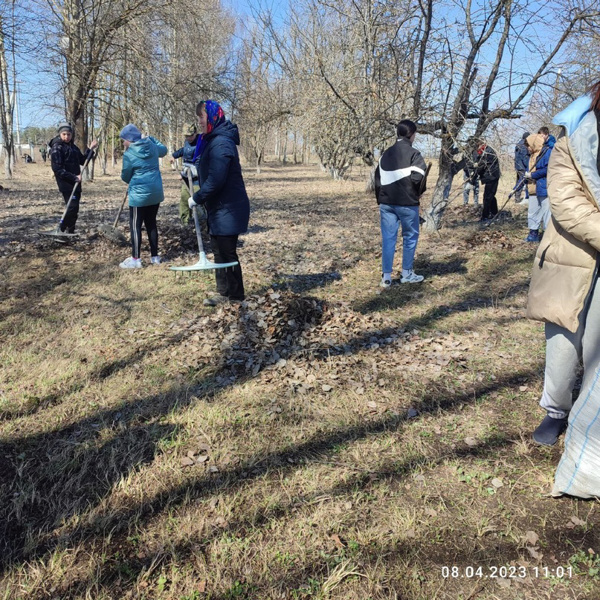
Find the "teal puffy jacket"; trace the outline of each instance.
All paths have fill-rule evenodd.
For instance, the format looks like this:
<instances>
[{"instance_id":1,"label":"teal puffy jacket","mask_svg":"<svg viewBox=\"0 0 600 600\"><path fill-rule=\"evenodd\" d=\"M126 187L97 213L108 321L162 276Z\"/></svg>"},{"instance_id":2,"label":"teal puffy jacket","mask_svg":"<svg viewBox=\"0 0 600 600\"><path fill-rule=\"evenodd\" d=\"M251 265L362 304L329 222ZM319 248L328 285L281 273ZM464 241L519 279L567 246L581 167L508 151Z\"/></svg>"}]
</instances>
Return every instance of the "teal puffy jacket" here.
<instances>
[{"instance_id":1,"label":"teal puffy jacket","mask_svg":"<svg viewBox=\"0 0 600 600\"><path fill-rule=\"evenodd\" d=\"M147 137L129 145L123 156L123 165L121 175L121 179L129 184L128 191L128 206L139 207L156 205L164 200L163 184L159 168L159 157L164 157L167 152L167 148L152 137Z\"/></svg>"}]
</instances>

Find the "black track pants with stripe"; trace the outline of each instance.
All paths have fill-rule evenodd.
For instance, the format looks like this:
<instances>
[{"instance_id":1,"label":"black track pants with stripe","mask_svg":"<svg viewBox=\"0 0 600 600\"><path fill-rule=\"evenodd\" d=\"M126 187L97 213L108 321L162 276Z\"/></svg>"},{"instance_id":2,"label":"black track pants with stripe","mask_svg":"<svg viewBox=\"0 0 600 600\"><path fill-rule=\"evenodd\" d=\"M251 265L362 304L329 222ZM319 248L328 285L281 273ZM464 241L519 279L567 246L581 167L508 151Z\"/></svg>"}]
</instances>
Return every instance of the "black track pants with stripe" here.
<instances>
[{"instance_id":1,"label":"black track pants with stripe","mask_svg":"<svg viewBox=\"0 0 600 600\"><path fill-rule=\"evenodd\" d=\"M140 258L141 246L141 237L142 225L145 225L150 245L151 252L151 256L158 256L158 240L157 217L158 210L160 205L156 204L151 206L139 207L129 206L130 214L130 226L132 250L132 256L135 258Z\"/></svg>"}]
</instances>

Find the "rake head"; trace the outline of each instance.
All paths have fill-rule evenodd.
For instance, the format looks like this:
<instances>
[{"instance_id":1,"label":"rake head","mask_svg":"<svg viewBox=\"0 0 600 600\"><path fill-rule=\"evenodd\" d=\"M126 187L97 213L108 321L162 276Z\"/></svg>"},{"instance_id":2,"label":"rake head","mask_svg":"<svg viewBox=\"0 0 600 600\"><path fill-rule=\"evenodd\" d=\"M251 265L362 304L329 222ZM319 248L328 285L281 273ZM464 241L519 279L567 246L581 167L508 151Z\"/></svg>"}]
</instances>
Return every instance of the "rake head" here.
<instances>
[{"instance_id":1,"label":"rake head","mask_svg":"<svg viewBox=\"0 0 600 600\"><path fill-rule=\"evenodd\" d=\"M203 271L220 269L237 266L239 262L220 263L215 263L207 259L205 255L201 254L199 261L193 265L177 267L170 267L170 270L181 272Z\"/></svg>"},{"instance_id":2,"label":"rake head","mask_svg":"<svg viewBox=\"0 0 600 600\"><path fill-rule=\"evenodd\" d=\"M49 231L40 231L38 234L53 238L54 240L59 242L64 243L70 240L77 239L80 235L76 233L69 233L61 230L58 227L54 229Z\"/></svg>"},{"instance_id":3,"label":"rake head","mask_svg":"<svg viewBox=\"0 0 600 600\"><path fill-rule=\"evenodd\" d=\"M103 224L98 227L98 232L103 236L109 240L115 243L123 245L127 244L127 238L121 232L111 225L107 224Z\"/></svg>"}]
</instances>

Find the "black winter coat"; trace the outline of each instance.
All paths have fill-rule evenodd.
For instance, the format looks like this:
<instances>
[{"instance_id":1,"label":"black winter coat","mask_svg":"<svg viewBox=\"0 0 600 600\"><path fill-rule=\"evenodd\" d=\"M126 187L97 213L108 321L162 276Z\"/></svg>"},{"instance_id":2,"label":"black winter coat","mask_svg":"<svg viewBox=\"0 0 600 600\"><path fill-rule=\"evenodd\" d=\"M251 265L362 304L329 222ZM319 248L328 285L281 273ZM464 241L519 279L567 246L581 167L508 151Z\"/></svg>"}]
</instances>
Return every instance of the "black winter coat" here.
<instances>
[{"instance_id":1,"label":"black winter coat","mask_svg":"<svg viewBox=\"0 0 600 600\"><path fill-rule=\"evenodd\" d=\"M483 184L490 183L500 179L501 174L499 161L496 152L491 147L486 145L484 151L479 157L477 169L477 175Z\"/></svg>"},{"instance_id":2,"label":"black winter coat","mask_svg":"<svg viewBox=\"0 0 600 600\"><path fill-rule=\"evenodd\" d=\"M421 187L427 167L423 158L419 151L413 148L409 140L405 138L401 138L382 154L375 172L375 193L378 204L406 206L418 206L420 196L425 190L425 186Z\"/></svg>"},{"instance_id":3,"label":"black winter coat","mask_svg":"<svg viewBox=\"0 0 600 600\"><path fill-rule=\"evenodd\" d=\"M66 143L57 136L51 140L49 144L50 148L51 165L60 191L70 193L74 186L81 171L81 167L89 156L94 152L88 149L84 155L73 142Z\"/></svg>"},{"instance_id":4,"label":"black winter coat","mask_svg":"<svg viewBox=\"0 0 600 600\"><path fill-rule=\"evenodd\" d=\"M196 166L198 171L200 190L194 194L194 201L198 204L204 205L207 211L209 231L211 235L221 236L236 235L246 232L248 227L250 206L242 175L237 146L240 142L238 129L236 125L227 120L218 126L205 137L206 145L200 157L196 159Z\"/></svg>"}]
</instances>

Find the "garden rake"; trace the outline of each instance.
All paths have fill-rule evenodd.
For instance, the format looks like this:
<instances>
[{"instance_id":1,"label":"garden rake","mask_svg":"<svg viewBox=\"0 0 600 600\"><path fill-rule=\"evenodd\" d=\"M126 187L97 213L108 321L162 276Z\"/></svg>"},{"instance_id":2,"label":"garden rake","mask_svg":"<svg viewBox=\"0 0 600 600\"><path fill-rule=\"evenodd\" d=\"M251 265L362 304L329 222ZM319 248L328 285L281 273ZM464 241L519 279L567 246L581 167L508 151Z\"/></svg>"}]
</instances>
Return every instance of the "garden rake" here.
<instances>
[{"instance_id":1,"label":"garden rake","mask_svg":"<svg viewBox=\"0 0 600 600\"><path fill-rule=\"evenodd\" d=\"M526 185L527 185L527 181L525 177L522 177L517 183L509 194L507 199L497 212L488 223L483 226L486 227L490 227L494 222L498 216L504 209L512 197L521 189Z\"/></svg>"},{"instance_id":2,"label":"garden rake","mask_svg":"<svg viewBox=\"0 0 600 600\"><path fill-rule=\"evenodd\" d=\"M121 204L114 222L112 225L108 224L103 224L98 227L98 231L104 236L108 239L116 243L121 244L126 244L127 240L123 234L116 229L118 221L123 210L126 201L128 196L128 189L127 189Z\"/></svg>"},{"instance_id":3,"label":"garden rake","mask_svg":"<svg viewBox=\"0 0 600 600\"><path fill-rule=\"evenodd\" d=\"M202 240L200 224L196 205L192 210L199 251L199 260L194 264L189 266L175 267L170 267L171 270L178 272L188 272L212 270L220 269L237 266L239 262L220 263L216 263L209 260L206 256ZM191 198L194 194L192 172L190 168L187 168L187 180Z\"/></svg>"},{"instance_id":4,"label":"garden rake","mask_svg":"<svg viewBox=\"0 0 600 600\"><path fill-rule=\"evenodd\" d=\"M74 186L59 223L54 230L38 232L42 235L51 237L60 243L64 243L71 239L79 238L79 234L75 233L69 233L61 229L64 223L64 220L77 190L81 182L79 179ZM87 166L94 155L93 151L86 159L80 172L83 173L87 167Z\"/></svg>"}]
</instances>

